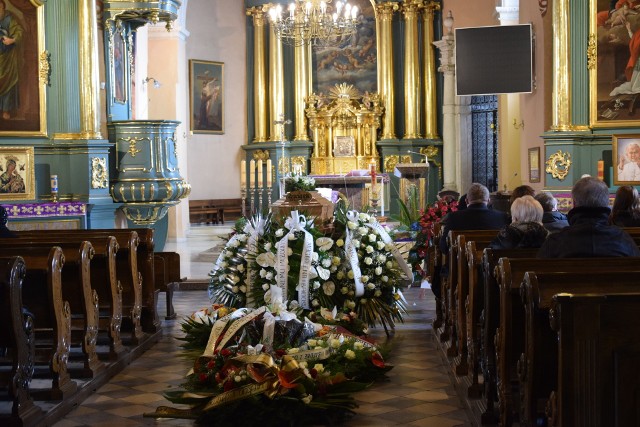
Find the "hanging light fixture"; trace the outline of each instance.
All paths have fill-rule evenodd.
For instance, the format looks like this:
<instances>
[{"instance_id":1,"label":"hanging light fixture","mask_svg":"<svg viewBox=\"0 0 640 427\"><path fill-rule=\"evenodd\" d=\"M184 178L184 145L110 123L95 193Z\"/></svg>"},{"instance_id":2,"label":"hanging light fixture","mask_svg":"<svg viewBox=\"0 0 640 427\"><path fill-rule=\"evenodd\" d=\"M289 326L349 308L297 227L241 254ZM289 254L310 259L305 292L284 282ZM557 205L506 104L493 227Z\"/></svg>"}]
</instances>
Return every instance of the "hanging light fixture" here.
<instances>
[{"instance_id":1,"label":"hanging light fixture","mask_svg":"<svg viewBox=\"0 0 640 427\"><path fill-rule=\"evenodd\" d=\"M284 44L298 46L309 44L316 46L327 46L342 43L356 32L358 19L358 6L353 6L345 1L336 1L335 5L331 5L332 0L323 1L317 0L295 0L288 7L288 11L283 13L282 5L278 4L273 6L269 9L269 16L276 35Z\"/></svg>"}]
</instances>

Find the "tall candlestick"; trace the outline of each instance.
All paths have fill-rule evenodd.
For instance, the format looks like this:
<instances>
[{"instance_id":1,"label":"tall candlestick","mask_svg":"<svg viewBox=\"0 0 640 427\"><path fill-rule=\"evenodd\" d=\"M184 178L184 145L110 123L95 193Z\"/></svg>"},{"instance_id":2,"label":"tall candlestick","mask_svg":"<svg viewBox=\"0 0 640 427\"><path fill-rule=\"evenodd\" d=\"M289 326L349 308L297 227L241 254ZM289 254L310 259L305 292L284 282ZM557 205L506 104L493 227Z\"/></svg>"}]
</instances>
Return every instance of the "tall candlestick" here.
<instances>
[{"instance_id":1,"label":"tall candlestick","mask_svg":"<svg viewBox=\"0 0 640 427\"><path fill-rule=\"evenodd\" d=\"M252 184L252 180L255 180L254 176L255 170L255 160L252 159L250 162L249 171L248 188L253 188Z\"/></svg>"},{"instance_id":2,"label":"tall candlestick","mask_svg":"<svg viewBox=\"0 0 640 427\"><path fill-rule=\"evenodd\" d=\"M376 166L375 162L372 162L370 165L371 185L374 190L375 190L376 182Z\"/></svg>"},{"instance_id":3,"label":"tall candlestick","mask_svg":"<svg viewBox=\"0 0 640 427\"><path fill-rule=\"evenodd\" d=\"M257 165L257 171L258 175L257 180L257 184L258 188L262 188L263 184L263 169L262 171L263 162L262 160L258 160Z\"/></svg>"},{"instance_id":4,"label":"tall candlestick","mask_svg":"<svg viewBox=\"0 0 640 427\"><path fill-rule=\"evenodd\" d=\"M267 187L272 187L272 163L271 159L268 159L266 162L267 174L267 180L266 178Z\"/></svg>"},{"instance_id":5,"label":"tall candlestick","mask_svg":"<svg viewBox=\"0 0 640 427\"><path fill-rule=\"evenodd\" d=\"M241 160L240 173L240 183L241 189L244 189L246 185L246 160Z\"/></svg>"}]
</instances>

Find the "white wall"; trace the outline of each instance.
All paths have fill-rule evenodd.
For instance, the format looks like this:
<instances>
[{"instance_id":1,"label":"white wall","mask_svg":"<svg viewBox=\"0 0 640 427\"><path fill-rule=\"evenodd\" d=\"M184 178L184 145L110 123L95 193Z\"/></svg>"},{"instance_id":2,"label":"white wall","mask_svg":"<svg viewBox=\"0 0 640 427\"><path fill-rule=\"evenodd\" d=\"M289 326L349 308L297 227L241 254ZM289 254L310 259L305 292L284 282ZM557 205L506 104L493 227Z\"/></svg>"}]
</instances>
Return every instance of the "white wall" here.
<instances>
[{"instance_id":1,"label":"white wall","mask_svg":"<svg viewBox=\"0 0 640 427\"><path fill-rule=\"evenodd\" d=\"M247 139L246 124L247 120L246 65L246 16L242 0L189 0L186 19L186 28L190 34L187 40L186 52L187 60L191 59L224 62L224 134L187 134L189 181L192 187L190 199L240 198L240 147Z\"/></svg>"}]
</instances>

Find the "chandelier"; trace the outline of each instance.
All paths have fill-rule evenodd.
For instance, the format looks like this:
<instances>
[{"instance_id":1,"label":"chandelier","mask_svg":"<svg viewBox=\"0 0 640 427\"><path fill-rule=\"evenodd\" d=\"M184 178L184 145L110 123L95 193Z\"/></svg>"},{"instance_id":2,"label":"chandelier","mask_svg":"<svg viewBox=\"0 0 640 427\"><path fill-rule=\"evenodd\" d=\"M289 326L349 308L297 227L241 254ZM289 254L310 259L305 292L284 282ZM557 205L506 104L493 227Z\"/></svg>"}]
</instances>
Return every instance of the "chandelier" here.
<instances>
[{"instance_id":1,"label":"chandelier","mask_svg":"<svg viewBox=\"0 0 640 427\"><path fill-rule=\"evenodd\" d=\"M270 20L277 38L287 45L299 46L309 44L316 46L328 46L344 42L356 32L358 19L358 8L344 1L337 1L333 7L329 4L332 0L323 1L315 0L295 0L288 7L288 12L283 14L283 8L279 3L269 9Z\"/></svg>"}]
</instances>

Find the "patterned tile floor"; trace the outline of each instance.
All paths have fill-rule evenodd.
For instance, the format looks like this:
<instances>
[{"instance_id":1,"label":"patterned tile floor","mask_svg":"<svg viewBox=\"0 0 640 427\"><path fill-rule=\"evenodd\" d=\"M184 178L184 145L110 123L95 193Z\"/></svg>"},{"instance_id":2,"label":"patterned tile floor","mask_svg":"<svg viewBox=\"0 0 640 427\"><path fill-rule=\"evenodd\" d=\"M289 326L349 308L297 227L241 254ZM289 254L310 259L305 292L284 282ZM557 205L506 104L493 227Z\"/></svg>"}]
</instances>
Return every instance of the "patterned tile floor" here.
<instances>
[{"instance_id":1,"label":"patterned tile floor","mask_svg":"<svg viewBox=\"0 0 640 427\"><path fill-rule=\"evenodd\" d=\"M447 365L438 349L430 322L434 315L434 300L430 295L420 299L420 289L412 288L405 291L409 312L404 323L397 325L392 340L393 350L390 361L395 367L389 372L387 381L377 383L369 389L355 395L359 404L358 415L344 425L351 426L394 426L398 425L440 427L471 426L469 414L455 392ZM162 392L180 385L186 372L190 369L190 362L180 358L180 342L175 338L180 336L180 320L163 321L164 335L160 341L55 425L55 427L90 426L137 426L144 425L185 426L192 425L192 421L143 418L141 414L153 412L157 406L172 405L162 397ZM182 261L190 260L189 273L181 272L191 279L203 279L211 267L210 256L198 256L212 248L210 238L228 231L228 227L194 227L186 242L166 244L165 250L175 250L181 253ZM206 304L206 291L178 291L173 298L179 320ZM373 330L372 334L380 342L386 339L384 330ZM164 307L163 293L158 307Z\"/></svg>"}]
</instances>

